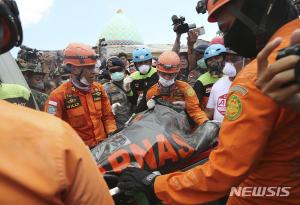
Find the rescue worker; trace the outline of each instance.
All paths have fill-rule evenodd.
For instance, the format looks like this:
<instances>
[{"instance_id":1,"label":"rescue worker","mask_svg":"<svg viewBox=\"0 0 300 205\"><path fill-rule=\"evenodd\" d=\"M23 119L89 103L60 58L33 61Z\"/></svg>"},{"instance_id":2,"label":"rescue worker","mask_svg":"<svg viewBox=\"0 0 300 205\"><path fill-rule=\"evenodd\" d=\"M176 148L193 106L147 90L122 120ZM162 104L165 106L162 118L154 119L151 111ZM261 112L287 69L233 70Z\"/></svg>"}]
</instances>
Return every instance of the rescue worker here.
<instances>
[{"instance_id":1,"label":"rescue worker","mask_svg":"<svg viewBox=\"0 0 300 205\"><path fill-rule=\"evenodd\" d=\"M159 77L158 83L154 85L148 90L147 95L147 103L149 108L154 102L149 101L154 97L159 97L174 104L181 105L184 107L189 117L193 119L194 122L198 125L200 125L207 121L208 119L204 111L201 110L199 106L199 102L196 94L192 87L186 83L182 81L176 79L177 75L180 70L180 59L178 55L173 51L166 51L161 54L158 60L157 69Z\"/></svg>"},{"instance_id":2,"label":"rescue worker","mask_svg":"<svg viewBox=\"0 0 300 205\"><path fill-rule=\"evenodd\" d=\"M22 68L21 66L21 70L24 76L27 81L29 87L30 87L32 95L36 102L40 110L42 111L44 108L45 103L48 98L48 96L45 92L44 94L44 78L45 74L42 70L41 63L35 64L28 63L27 65L26 63L26 68Z\"/></svg>"},{"instance_id":3,"label":"rescue worker","mask_svg":"<svg viewBox=\"0 0 300 205\"><path fill-rule=\"evenodd\" d=\"M235 79L228 95L226 114L219 135L219 146L211 152L208 162L185 172L177 172L159 176L148 171L137 168L127 168L122 175L118 186L126 193L131 193L139 189L146 193L151 200L156 198L169 204L203 204L217 199L231 192L227 205L248 205L259 204L278 205L287 204L296 205L300 204L300 177L299 173L300 167L299 161L300 155L300 128L299 124L300 114L292 110L281 107L269 97L265 95L255 86L258 60L254 60L243 69ZM231 48L244 57L255 57L268 41L282 39L276 49L271 51L268 60L270 64L274 63L278 50L289 46L293 31L300 27L300 21L295 9L288 0L247 0L243 1L223 0L208 0L209 22L219 22L220 29L224 34L225 45Z\"/></svg>"},{"instance_id":4,"label":"rescue worker","mask_svg":"<svg viewBox=\"0 0 300 205\"><path fill-rule=\"evenodd\" d=\"M45 111L62 119L70 124L76 131L85 143L91 148L92 148L102 141L107 138L108 135L116 130L116 125L114 117L112 113L111 106L107 95L100 83L95 82L95 77L96 71L95 67L96 61L96 55L93 49L86 45L78 43L70 43L64 51L64 65L69 66L72 70L71 81L65 83L58 87L50 94L45 106Z\"/></svg>"},{"instance_id":5,"label":"rescue worker","mask_svg":"<svg viewBox=\"0 0 300 205\"><path fill-rule=\"evenodd\" d=\"M132 104L137 107L133 110L136 113L143 111L147 109L146 104L146 94L148 90L152 85L156 84L158 80L158 76L155 68L151 67L152 65L152 59L153 57L149 49L145 48L139 48L134 50L132 54L133 58L133 61L137 71L133 73L129 76L124 79L124 89L127 93L128 98Z\"/></svg>"},{"instance_id":6,"label":"rescue worker","mask_svg":"<svg viewBox=\"0 0 300 205\"><path fill-rule=\"evenodd\" d=\"M118 129L122 128L124 125L128 120L132 114L132 106L127 97L126 93L123 88L123 81L125 77L125 67L124 63L120 58L116 57L111 59L111 63L108 69L111 80L111 81L106 83L103 85L104 89L108 95L110 102L112 106L112 110L115 117Z\"/></svg>"},{"instance_id":7,"label":"rescue worker","mask_svg":"<svg viewBox=\"0 0 300 205\"><path fill-rule=\"evenodd\" d=\"M97 167L89 152L79 137L71 128L68 124L47 114L23 107L14 105L3 100L0 100L0 109L1 117L0 130L1 134L0 145L0 168L1 172L0 177L0 192L1 190L0 204L47 205L52 205L63 204L68 205L79 204L92 205L96 204L109 205L114 205L113 201L109 193L107 186L99 172ZM0 21L0 27L3 31L4 35L0 37L0 54L4 53L10 50L14 45L19 46L22 42L22 28L19 18L19 14L16 2L12 0L0 0L0 7L1 12Z\"/></svg>"},{"instance_id":8,"label":"rescue worker","mask_svg":"<svg viewBox=\"0 0 300 205\"><path fill-rule=\"evenodd\" d=\"M222 71L225 65L225 57L226 49L223 45L219 44L213 44L206 49L204 53L205 64L207 65L208 71L200 76L193 87L197 95L202 109L204 110L206 107L210 93L212 87L214 83L222 77Z\"/></svg>"}]
</instances>

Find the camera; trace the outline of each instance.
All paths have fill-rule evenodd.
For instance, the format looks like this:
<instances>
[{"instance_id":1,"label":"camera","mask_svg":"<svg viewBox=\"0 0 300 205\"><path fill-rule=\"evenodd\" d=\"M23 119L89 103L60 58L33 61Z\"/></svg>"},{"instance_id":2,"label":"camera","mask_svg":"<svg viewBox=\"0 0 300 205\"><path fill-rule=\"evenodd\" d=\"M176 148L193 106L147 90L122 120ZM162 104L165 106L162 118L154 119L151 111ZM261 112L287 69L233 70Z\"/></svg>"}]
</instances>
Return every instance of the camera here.
<instances>
[{"instance_id":1,"label":"camera","mask_svg":"<svg viewBox=\"0 0 300 205\"><path fill-rule=\"evenodd\" d=\"M178 17L177 15L173 15L171 19L172 19L173 24L173 28L174 32L178 33L176 34L181 34L186 33L190 30L196 28L196 24L191 24L185 23L185 17L183 16Z\"/></svg>"},{"instance_id":2,"label":"camera","mask_svg":"<svg viewBox=\"0 0 300 205\"><path fill-rule=\"evenodd\" d=\"M99 43L97 44L101 47L103 47L107 46L107 43L105 41L107 40L105 38L101 38L100 40L99 38Z\"/></svg>"},{"instance_id":3,"label":"camera","mask_svg":"<svg viewBox=\"0 0 300 205\"><path fill-rule=\"evenodd\" d=\"M207 10L207 0L202 0L198 1L198 2L196 6L196 10L199 15L200 13L203 14L205 14Z\"/></svg>"}]
</instances>

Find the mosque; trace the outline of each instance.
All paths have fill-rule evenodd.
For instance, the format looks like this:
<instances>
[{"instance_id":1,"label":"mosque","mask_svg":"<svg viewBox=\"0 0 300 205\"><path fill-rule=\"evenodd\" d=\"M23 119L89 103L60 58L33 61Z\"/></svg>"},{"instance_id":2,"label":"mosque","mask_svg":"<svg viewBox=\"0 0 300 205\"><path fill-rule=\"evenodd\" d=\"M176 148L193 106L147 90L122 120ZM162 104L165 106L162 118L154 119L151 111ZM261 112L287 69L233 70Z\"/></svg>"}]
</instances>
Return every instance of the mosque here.
<instances>
[{"instance_id":1,"label":"mosque","mask_svg":"<svg viewBox=\"0 0 300 205\"><path fill-rule=\"evenodd\" d=\"M97 46L99 46L99 39L105 39L104 44L107 44L104 46L100 46L100 55L103 57L111 56L112 55L116 55L122 51L130 56L133 50L139 47L143 46L149 48L154 56L159 56L163 51L172 50L173 44L147 44L145 45L141 36L136 27L124 13L120 8L114 17L108 22L108 26L104 29L99 38L97 42Z\"/></svg>"}]
</instances>

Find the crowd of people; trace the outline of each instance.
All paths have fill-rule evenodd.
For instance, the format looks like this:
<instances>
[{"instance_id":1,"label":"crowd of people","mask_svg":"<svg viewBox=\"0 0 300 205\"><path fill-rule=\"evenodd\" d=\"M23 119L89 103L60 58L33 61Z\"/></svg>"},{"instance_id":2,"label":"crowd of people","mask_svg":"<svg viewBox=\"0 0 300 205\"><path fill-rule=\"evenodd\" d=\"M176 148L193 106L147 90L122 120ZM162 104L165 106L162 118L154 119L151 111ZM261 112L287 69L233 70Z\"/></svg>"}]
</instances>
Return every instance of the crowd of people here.
<instances>
[{"instance_id":1,"label":"crowd of people","mask_svg":"<svg viewBox=\"0 0 300 205\"><path fill-rule=\"evenodd\" d=\"M196 30L188 31L187 52L182 52L180 46L181 34L177 33L172 51L165 51L156 58L147 47L136 48L131 54L119 53L100 60L96 49L82 43L71 43L63 50L61 62L62 66L49 73L44 72L39 62L27 62L22 53L18 56L18 64L31 90L18 85L1 82L0 93L1 124L0 161L0 190L3 195L0 199L0 203L7 204L101 204L109 205L113 203L106 184L89 152L93 148L122 128L131 116L155 107L156 99L160 98L185 110L192 128L210 121L221 124L218 146L211 153L207 163L195 167L185 172L176 172L162 175L134 167L128 167L121 173L118 186L123 193L130 194L143 191L152 205L161 201L168 204L204 204L221 198L228 195L232 187L288 187L288 195L282 196L278 193L271 196L230 196L226 204L273 204L300 204L300 168L299 164L300 128L298 124L300 117L300 47L300 20L295 6L288 0L201 0L197 5L197 11L208 12L208 22L217 22L224 36L213 37L209 44L195 46L198 36ZM0 36L1 54L22 43L22 28L15 0L0 0L1 26L4 35Z\"/></svg>"}]
</instances>

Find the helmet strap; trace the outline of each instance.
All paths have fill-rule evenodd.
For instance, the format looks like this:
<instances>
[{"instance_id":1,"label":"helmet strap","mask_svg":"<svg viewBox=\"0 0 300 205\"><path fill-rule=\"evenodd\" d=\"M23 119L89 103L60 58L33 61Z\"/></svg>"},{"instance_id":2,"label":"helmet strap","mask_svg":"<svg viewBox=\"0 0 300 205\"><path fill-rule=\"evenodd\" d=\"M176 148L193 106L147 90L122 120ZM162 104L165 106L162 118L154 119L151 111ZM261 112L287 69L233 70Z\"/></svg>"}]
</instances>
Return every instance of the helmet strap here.
<instances>
[{"instance_id":1,"label":"helmet strap","mask_svg":"<svg viewBox=\"0 0 300 205\"><path fill-rule=\"evenodd\" d=\"M76 77L76 79L80 82L83 72L83 68L81 68L80 72Z\"/></svg>"},{"instance_id":2,"label":"helmet strap","mask_svg":"<svg viewBox=\"0 0 300 205\"><path fill-rule=\"evenodd\" d=\"M276 0L269 0L265 11L263 16L259 24L259 25L256 23L250 18L243 13L242 13L240 9L238 9L235 5L231 4L228 5L228 10L233 14L242 22L251 29L255 36L260 37L264 36L263 35L266 31L266 25L268 16L270 13ZM245 0L243 0L242 3L242 7L244 6Z\"/></svg>"}]
</instances>

